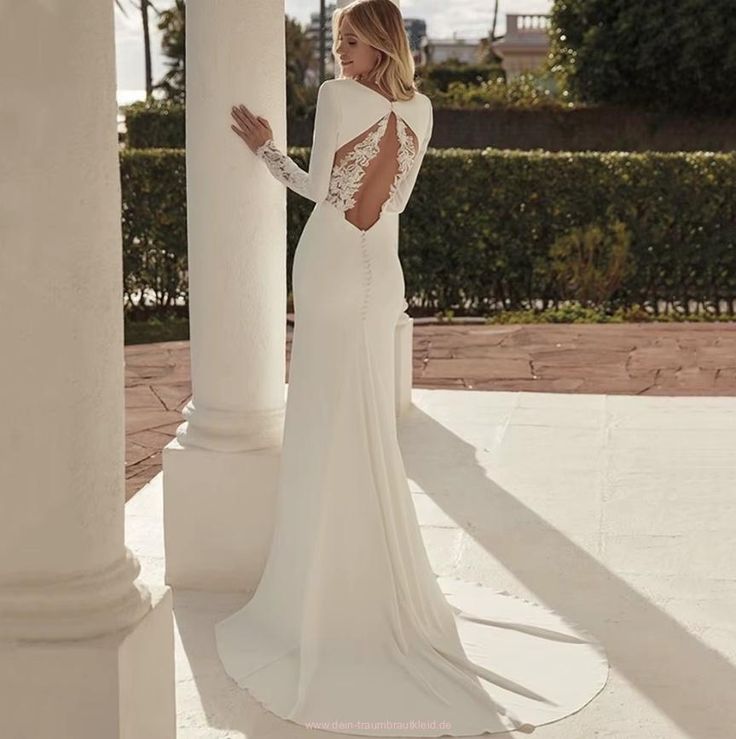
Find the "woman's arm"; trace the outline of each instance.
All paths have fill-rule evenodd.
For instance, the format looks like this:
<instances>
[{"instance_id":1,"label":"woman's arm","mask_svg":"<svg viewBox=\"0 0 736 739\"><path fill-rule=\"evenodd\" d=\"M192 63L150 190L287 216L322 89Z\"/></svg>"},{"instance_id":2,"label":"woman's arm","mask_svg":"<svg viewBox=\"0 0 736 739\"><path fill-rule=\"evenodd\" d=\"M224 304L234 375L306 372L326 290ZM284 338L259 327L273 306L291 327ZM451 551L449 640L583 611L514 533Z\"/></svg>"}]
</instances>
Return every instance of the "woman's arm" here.
<instances>
[{"instance_id":1,"label":"woman's arm","mask_svg":"<svg viewBox=\"0 0 736 739\"><path fill-rule=\"evenodd\" d=\"M327 195L336 146L339 118L339 108L334 99L335 90L329 80L322 83L318 91L313 133L313 138L308 172L303 170L287 155L278 149L271 138L257 148L256 153L266 165L273 176L295 192L315 202L323 201Z\"/></svg>"}]
</instances>

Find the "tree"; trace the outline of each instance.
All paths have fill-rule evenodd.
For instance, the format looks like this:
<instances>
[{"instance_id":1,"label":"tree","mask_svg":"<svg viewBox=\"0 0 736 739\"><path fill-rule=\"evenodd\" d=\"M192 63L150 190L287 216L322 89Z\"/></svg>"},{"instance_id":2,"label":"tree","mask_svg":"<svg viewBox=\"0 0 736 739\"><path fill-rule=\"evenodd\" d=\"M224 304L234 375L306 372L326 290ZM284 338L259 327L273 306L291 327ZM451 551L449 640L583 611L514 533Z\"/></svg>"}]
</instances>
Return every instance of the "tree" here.
<instances>
[{"instance_id":1,"label":"tree","mask_svg":"<svg viewBox=\"0 0 736 739\"><path fill-rule=\"evenodd\" d=\"M555 0L551 15L552 58L556 69L564 74L570 90L580 101L628 104L641 107L694 112L736 113L736 16L732 0L569 0Z\"/></svg>"},{"instance_id":2,"label":"tree","mask_svg":"<svg viewBox=\"0 0 736 739\"><path fill-rule=\"evenodd\" d=\"M487 36L480 39L479 48L477 59L479 63L491 64L500 66L501 62L500 58L495 52L492 45L498 40L499 36L497 32L498 15L499 7L499 0L494 0L493 6L492 23Z\"/></svg>"},{"instance_id":3,"label":"tree","mask_svg":"<svg viewBox=\"0 0 736 739\"><path fill-rule=\"evenodd\" d=\"M184 67L186 52L184 26L186 18L186 3L182 0L175 0L174 4L159 15L158 30L162 32L161 37L161 51L166 61L163 63L169 68L165 75L154 85L155 89L163 91L165 99L183 104L186 91L186 77Z\"/></svg>"},{"instance_id":4,"label":"tree","mask_svg":"<svg viewBox=\"0 0 736 739\"><path fill-rule=\"evenodd\" d=\"M152 92L154 88L152 81L152 72L151 49L148 10L149 6L153 9L156 14L160 16L161 14L149 0L140 0L140 5L136 5L132 0L130 0L132 5L140 12L142 21L144 45L145 78L146 100L152 99ZM119 10L128 18L127 12L123 4L122 0L115 0L115 3Z\"/></svg>"},{"instance_id":5,"label":"tree","mask_svg":"<svg viewBox=\"0 0 736 739\"><path fill-rule=\"evenodd\" d=\"M305 92L305 85L307 72L313 62L315 54L313 42L305 33L301 25L294 19L287 16L285 20L286 74L286 82L287 104L288 109L296 113L303 113L305 106L309 106L311 99Z\"/></svg>"},{"instance_id":6,"label":"tree","mask_svg":"<svg viewBox=\"0 0 736 739\"><path fill-rule=\"evenodd\" d=\"M162 52L167 59L168 73L153 87L163 90L167 99L183 103L185 96L185 0L176 0L175 5L161 13L158 27L162 32ZM286 16L285 24L287 104L299 107L305 104L302 92L307 72L312 62L314 55L312 42L306 35L297 21Z\"/></svg>"},{"instance_id":7,"label":"tree","mask_svg":"<svg viewBox=\"0 0 736 739\"><path fill-rule=\"evenodd\" d=\"M166 99L181 103L185 102L185 0L175 0L175 4L170 8L160 13L158 29L162 31L161 48L168 70L160 81L154 87L163 91Z\"/></svg>"},{"instance_id":8,"label":"tree","mask_svg":"<svg viewBox=\"0 0 736 739\"><path fill-rule=\"evenodd\" d=\"M494 0L494 7L492 19L492 23L489 35L489 39L491 43L497 40L497 25L499 6L499 0Z\"/></svg>"},{"instance_id":9,"label":"tree","mask_svg":"<svg viewBox=\"0 0 736 739\"><path fill-rule=\"evenodd\" d=\"M285 20L285 36L287 77L291 78L295 84L305 84L307 71L312 64L314 57L313 41L305 33L298 21L287 16Z\"/></svg>"}]
</instances>

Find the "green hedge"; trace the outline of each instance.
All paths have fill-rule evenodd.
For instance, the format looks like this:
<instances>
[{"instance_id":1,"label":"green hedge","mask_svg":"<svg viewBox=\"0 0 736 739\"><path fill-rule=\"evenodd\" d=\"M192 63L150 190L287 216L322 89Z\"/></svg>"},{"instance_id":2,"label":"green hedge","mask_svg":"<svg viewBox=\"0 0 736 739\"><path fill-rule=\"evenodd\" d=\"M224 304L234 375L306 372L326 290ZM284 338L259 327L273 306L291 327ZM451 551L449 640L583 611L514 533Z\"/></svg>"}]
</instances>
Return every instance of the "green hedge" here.
<instances>
[{"instance_id":1,"label":"green hedge","mask_svg":"<svg viewBox=\"0 0 736 739\"><path fill-rule=\"evenodd\" d=\"M558 305L560 301L578 299L612 310L639 304L658 312L661 300L670 304L670 310L688 312L690 300L718 313L718 301L736 302L736 153L564 153L453 149L429 150L410 203L400 220L400 253L405 276L407 297L417 313L455 310L456 314L486 315L501 307L514 310ZM185 187L184 156L181 150L121 152L126 271L126 286L153 285L163 295L186 294L185 251ZM288 282L296 243L314 203L288 191ZM296 147L288 152L306 168L309 149Z\"/></svg>"},{"instance_id":2,"label":"green hedge","mask_svg":"<svg viewBox=\"0 0 736 739\"><path fill-rule=\"evenodd\" d=\"M176 303L188 302L186 202L186 169L184 152L180 149L143 149L120 151L120 168L121 172L124 293L126 310L131 316L151 313L177 313ZM154 302L149 306L141 305L138 296L143 289L154 293Z\"/></svg>"},{"instance_id":3,"label":"green hedge","mask_svg":"<svg viewBox=\"0 0 736 739\"><path fill-rule=\"evenodd\" d=\"M451 83L460 83L468 85L475 85L483 81L500 79L502 81L506 79L506 74L500 64L470 64L466 63L452 64L447 62L435 65L431 64L424 67L418 86L423 92L438 91L447 91Z\"/></svg>"},{"instance_id":4,"label":"green hedge","mask_svg":"<svg viewBox=\"0 0 736 739\"><path fill-rule=\"evenodd\" d=\"M185 143L185 105L176 102L155 100L146 102L140 101L124 107L126 126L126 145L131 148L183 148Z\"/></svg>"}]
</instances>

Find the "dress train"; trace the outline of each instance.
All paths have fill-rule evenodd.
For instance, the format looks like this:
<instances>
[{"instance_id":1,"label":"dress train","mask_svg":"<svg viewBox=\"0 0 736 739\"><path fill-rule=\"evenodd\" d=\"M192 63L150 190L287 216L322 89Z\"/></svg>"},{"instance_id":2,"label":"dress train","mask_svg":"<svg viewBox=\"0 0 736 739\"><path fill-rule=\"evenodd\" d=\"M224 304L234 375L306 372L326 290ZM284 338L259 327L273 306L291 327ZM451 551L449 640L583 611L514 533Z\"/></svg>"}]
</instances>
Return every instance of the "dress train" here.
<instances>
[{"instance_id":1,"label":"dress train","mask_svg":"<svg viewBox=\"0 0 736 739\"><path fill-rule=\"evenodd\" d=\"M293 264L295 318L274 535L262 578L251 600L216 626L217 650L228 673L271 712L299 724L342 733L375 736L464 736L530 729L578 711L604 687L609 667L603 648L588 633L543 606L486 587L435 576L424 545L398 443L394 398L394 329L404 301L404 279L395 246L396 213L385 212L369 230L358 229L327 201L316 205L302 233Z\"/></svg>"}]
</instances>

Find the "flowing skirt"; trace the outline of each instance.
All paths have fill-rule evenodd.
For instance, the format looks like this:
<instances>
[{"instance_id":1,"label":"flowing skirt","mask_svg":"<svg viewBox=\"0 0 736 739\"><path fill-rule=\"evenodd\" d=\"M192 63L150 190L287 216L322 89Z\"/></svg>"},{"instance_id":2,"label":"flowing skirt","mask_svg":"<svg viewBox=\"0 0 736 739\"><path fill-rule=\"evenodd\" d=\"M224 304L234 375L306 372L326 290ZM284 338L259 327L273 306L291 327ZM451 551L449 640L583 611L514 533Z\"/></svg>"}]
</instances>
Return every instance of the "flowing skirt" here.
<instances>
[{"instance_id":1,"label":"flowing skirt","mask_svg":"<svg viewBox=\"0 0 736 739\"><path fill-rule=\"evenodd\" d=\"M431 567L423 542L398 443L394 394L394 333L404 302L404 279L396 247L396 214L385 212L369 230L358 229L327 201L314 208L300 238L292 266L295 318L274 533L266 566L255 593L242 608L215 625L218 652L228 674L271 712L300 724L342 733L378 736L465 736L525 729L559 719L580 709L604 687L609 672L605 651L590 635L538 604L484 587L442 577L444 592Z\"/></svg>"}]
</instances>

